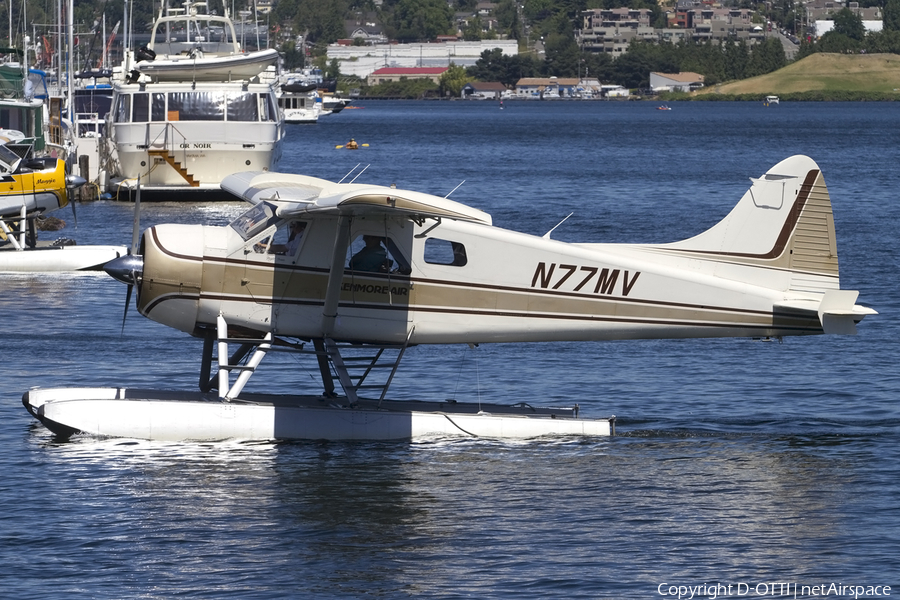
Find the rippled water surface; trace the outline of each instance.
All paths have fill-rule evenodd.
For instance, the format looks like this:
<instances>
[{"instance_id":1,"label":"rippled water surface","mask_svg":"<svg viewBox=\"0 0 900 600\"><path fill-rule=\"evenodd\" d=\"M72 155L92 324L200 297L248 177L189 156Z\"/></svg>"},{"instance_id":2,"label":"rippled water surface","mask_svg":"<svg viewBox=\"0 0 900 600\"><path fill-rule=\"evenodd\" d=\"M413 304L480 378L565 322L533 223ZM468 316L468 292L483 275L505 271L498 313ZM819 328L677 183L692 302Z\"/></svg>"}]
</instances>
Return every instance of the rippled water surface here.
<instances>
[{"instance_id":1,"label":"rippled water surface","mask_svg":"<svg viewBox=\"0 0 900 600\"><path fill-rule=\"evenodd\" d=\"M783 581L800 587L826 584L900 587L900 438L897 299L900 168L900 104L862 103L673 103L669 112L648 103L507 102L504 108L489 102L371 102L308 126L290 126L280 169L334 179L368 166L358 180L429 192L450 197L492 213L495 225L541 235L574 212L552 235L566 241L665 242L694 235L725 216L755 178L784 157L803 152L818 161L834 204L843 288L860 290L860 302L882 313L861 323L859 336L788 339L783 344L738 340L698 340L412 348L392 387L392 396L579 405L589 416L618 416L618 437L599 440L547 440L518 443L437 439L411 443L253 443L171 444L78 438L60 443L26 413L19 399L30 386L113 385L195 389L202 343L130 312L122 334L125 287L104 275L0 275L0 316L4 330L0 419L0 588L5 598L397 598L663 598L673 586L732 585L735 597L779 596L757 585ZM78 206L78 225L62 232L82 243L131 243L132 205L102 201ZM233 204L144 203L142 225L166 222L224 224L243 209ZM247 389L281 392L316 385L316 365L274 356ZM334 148L353 138L370 146L354 152Z\"/></svg>"}]
</instances>

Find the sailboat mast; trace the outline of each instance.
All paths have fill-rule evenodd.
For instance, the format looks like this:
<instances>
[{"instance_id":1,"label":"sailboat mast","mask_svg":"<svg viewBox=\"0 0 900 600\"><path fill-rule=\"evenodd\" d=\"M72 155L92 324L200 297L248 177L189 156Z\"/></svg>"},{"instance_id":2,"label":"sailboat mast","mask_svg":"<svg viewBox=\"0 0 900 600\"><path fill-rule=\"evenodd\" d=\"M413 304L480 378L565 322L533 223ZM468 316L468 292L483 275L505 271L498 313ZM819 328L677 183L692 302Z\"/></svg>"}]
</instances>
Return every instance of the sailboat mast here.
<instances>
[{"instance_id":1,"label":"sailboat mast","mask_svg":"<svg viewBox=\"0 0 900 600\"><path fill-rule=\"evenodd\" d=\"M67 81L68 97L67 99L68 115L70 122L74 122L74 79L73 75L74 55L74 0L68 0L67 13L67 31L69 51L67 65Z\"/></svg>"}]
</instances>

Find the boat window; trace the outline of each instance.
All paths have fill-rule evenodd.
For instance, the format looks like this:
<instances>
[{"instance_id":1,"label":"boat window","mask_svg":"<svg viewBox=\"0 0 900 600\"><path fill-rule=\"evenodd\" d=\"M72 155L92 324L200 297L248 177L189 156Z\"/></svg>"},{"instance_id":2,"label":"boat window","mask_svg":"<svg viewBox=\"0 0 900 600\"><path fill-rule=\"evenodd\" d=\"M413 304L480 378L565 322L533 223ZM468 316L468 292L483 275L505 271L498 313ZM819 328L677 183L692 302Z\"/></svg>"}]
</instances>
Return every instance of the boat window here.
<instances>
[{"instance_id":1,"label":"boat window","mask_svg":"<svg viewBox=\"0 0 900 600\"><path fill-rule=\"evenodd\" d=\"M147 122L149 119L149 94L145 93L136 93L133 95L132 116L132 122Z\"/></svg>"},{"instance_id":2,"label":"boat window","mask_svg":"<svg viewBox=\"0 0 900 600\"><path fill-rule=\"evenodd\" d=\"M275 215L275 210L273 206L262 201L246 211L231 222L230 226L246 241L258 234L272 225L280 219Z\"/></svg>"},{"instance_id":3,"label":"boat window","mask_svg":"<svg viewBox=\"0 0 900 600\"><path fill-rule=\"evenodd\" d=\"M151 118L152 121L157 122L166 121L165 93L152 93Z\"/></svg>"},{"instance_id":4,"label":"boat window","mask_svg":"<svg viewBox=\"0 0 900 600\"><path fill-rule=\"evenodd\" d=\"M379 235L363 234L357 236L351 243L348 249L347 266L350 270L388 273L389 272L398 272L402 274L411 274L410 264L400 251L393 239Z\"/></svg>"},{"instance_id":5,"label":"boat window","mask_svg":"<svg viewBox=\"0 0 900 600\"><path fill-rule=\"evenodd\" d=\"M229 121L258 121L258 105L257 94L253 93L232 93L228 95L228 106L227 108Z\"/></svg>"},{"instance_id":6,"label":"boat window","mask_svg":"<svg viewBox=\"0 0 900 600\"><path fill-rule=\"evenodd\" d=\"M219 121L224 120L225 110L225 96L223 92L168 92L168 107L169 121Z\"/></svg>"},{"instance_id":7,"label":"boat window","mask_svg":"<svg viewBox=\"0 0 900 600\"><path fill-rule=\"evenodd\" d=\"M262 121L276 121L278 117L279 112L274 94L268 94L264 95L260 95L260 103L262 110Z\"/></svg>"},{"instance_id":8,"label":"boat window","mask_svg":"<svg viewBox=\"0 0 900 600\"><path fill-rule=\"evenodd\" d=\"M130 121L130 104L131 96L128 94L122 94L118 96L116 103L115 116L115 122L126 123Z\"/></svg>"},{"instance_id":9,"label":"boat window","mask_svg":"<svg viewBox=\"0 0 900 600\"><path fill-rule=\"evenodd\" d=\"M424 259L426 263L453 266L463 266L467 264L467 255L464 245L458 242L453 242L437 238L428 238L425 243L424 250Z\"/></svg>"}]
</instances>

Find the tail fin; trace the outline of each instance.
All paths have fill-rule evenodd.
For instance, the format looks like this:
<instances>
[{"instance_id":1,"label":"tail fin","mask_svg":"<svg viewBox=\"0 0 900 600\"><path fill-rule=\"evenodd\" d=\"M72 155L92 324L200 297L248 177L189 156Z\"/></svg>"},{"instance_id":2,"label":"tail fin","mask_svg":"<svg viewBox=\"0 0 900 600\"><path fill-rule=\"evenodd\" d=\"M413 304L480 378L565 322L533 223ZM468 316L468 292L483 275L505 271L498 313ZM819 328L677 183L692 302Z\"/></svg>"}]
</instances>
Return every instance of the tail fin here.
<instances>
[{"instance_id":1,"label":"tail fin","mask_svg":"<svg viewBox=\"0 0 900 600\"><path fill-rule=\"evenodd\" d=\"M790 291L820 292L839 288L838 256L830 196L817 164L809 157L798 155L782 160L758 179L750 179L754 183L733 210L719 223L699 235L664 247L727 263L774 268L791 272Z\"/></svg>"}]
</instances>

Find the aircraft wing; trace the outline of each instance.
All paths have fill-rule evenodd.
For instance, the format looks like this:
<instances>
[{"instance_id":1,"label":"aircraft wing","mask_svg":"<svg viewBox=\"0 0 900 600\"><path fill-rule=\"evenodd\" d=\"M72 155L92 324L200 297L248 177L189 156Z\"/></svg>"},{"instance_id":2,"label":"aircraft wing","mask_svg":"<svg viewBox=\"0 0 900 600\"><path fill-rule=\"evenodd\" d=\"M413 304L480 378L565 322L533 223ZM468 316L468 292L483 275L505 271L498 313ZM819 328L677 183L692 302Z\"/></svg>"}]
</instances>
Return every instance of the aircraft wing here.
<instances>
[{"instance_id":1,"label":"aircraft wing","mask_svg":"<svg viewBox=\"0 0 900 600\"><path fill-rule=\"evenodd\" d=\"M220 185L223 189L251 203L269 202L277 206L277 215L287 218L319 213L350 216L381 214L395 215L405 215L411 218L447 218L481 223L491 225L491 216L485 212L451 200L428 194L382 186L362 184L342 184L307 176L267 172L243 172L226 177Z\"/></svg>"}]
</instances>

